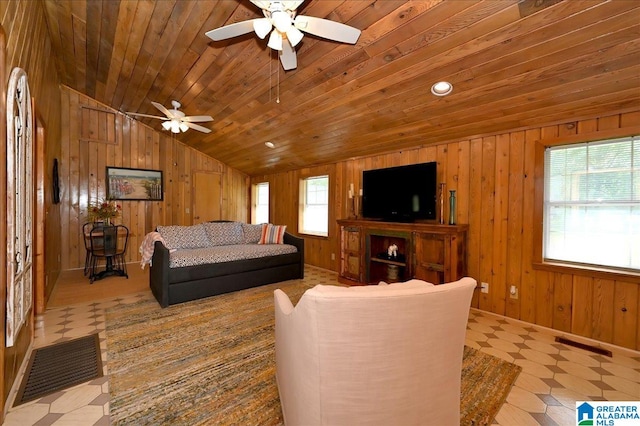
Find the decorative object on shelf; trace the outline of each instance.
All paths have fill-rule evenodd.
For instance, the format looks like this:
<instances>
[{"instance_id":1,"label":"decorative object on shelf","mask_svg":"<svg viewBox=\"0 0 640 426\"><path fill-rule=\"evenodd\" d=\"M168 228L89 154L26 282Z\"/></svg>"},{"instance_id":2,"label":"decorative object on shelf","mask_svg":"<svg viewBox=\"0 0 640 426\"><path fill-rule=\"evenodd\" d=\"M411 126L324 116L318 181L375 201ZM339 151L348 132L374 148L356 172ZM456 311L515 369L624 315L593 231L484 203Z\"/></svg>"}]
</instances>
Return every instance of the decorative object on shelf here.
<instances>
[{"instance_id":1,"label":"decorative object on shelf","mask_svg":"<svg viewBox=\"0 0 640 426\"><path fill-rule=\"evenodd\" d=\"M349 216L351 218L358 218L358 211L357 202L354 189L354 184L352 183L351 182L348 193L349 203L349 207L350 211Z\"/></svg>"},{"instance_id":2,"label":"decorative object on shelf","mask_svg":"<svg viewBox=\"0 0 640 426\"><path fill-rule=\"evenodd\" d=\"M112 200L105 198L89 204L87 216L90 222L102 222L106 225L111 225L113 220L121 213L121 205L117 204Z\"/></svg>"},{"instance_id":3,"label":"decorative object on shelf","mask_svg":"<svg viewBox=\"0 0 640 426\"><path fill-rule=\"evenodd\" d=\"M389 259L396 259L397 257L398 246L395 244L393 244L388 247L387 255L388 254Z\"/></svg>"},{"instance_id":4,"label":"decorative object on shelf","mask_svg":"<svg viewBox=\"0 0 640 426\"><path fill-rule=\"evenodd\" d=\"M451 225L455 225L456 213L456 199L455 190L450 190L449 205L449 224Z\"/></svg>"},{"instance_id":5,"label":"decorative object on shelf","mask_svg":"<svg viewBox=\"0 0 640 426\"><path fill-rule=\"evenodd\" d=\"M444 196L445 188L446 184L441 182L440 187L439 201L440 207L440 212L439 223L441 224L445 224L444 213Z\"/></svg>"},{"instance_id":6,"label":"decorative object on shelf","mask_svg":"<svg viewBox=\"0 0 640 426\"><path fill-rule=\"evenodd\" d=\"M400 278L399 277L400 267L396 265L388 265L387 268L387 280L391 282L396 281Z\"/></svg>"}]
</instances>

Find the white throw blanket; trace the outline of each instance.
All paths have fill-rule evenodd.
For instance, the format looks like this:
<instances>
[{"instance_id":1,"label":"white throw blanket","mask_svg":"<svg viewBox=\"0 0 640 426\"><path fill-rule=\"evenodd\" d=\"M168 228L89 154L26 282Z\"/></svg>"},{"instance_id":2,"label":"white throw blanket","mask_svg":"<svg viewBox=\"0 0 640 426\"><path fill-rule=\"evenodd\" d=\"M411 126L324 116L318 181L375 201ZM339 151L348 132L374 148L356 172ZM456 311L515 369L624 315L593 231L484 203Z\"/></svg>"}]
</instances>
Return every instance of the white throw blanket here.
<instances>
[{"instance_id":1,"label":"white throw blanket","mask_svg":"<svg viewBox=\"0 0 640 426\"><path fill-rule=\"evenodd\" d=\"M164 240L160 233L156 232L151 232L146 234L140 247L139 251L142 256L141 263L141 268L144 269L147 264L151 265L154 251L155 242L159 241L166 245Z\"/></svg>"}]
</instances>

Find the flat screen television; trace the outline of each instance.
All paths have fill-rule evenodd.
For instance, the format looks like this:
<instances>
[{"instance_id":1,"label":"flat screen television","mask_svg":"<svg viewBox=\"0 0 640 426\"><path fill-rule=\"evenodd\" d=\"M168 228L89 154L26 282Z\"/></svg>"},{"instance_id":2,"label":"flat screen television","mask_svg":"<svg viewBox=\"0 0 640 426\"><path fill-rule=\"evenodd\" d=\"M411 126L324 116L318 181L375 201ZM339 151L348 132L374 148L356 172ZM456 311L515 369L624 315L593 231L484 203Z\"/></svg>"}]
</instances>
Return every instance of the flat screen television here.
<instances>
[{"instance_id":1,"label":"flat screen television","mask_svg":"<svg viewBox=\"0 0 640 426\"><path fill-rule=\"evenodd\" d=\"M395 222L411 222L417 220L436 220L436 205L437 183L436 162L429 162L388 168L363 171L363 190L362 209L363 217L367 219L381 220Z\"/></svg>"}]
</instances>

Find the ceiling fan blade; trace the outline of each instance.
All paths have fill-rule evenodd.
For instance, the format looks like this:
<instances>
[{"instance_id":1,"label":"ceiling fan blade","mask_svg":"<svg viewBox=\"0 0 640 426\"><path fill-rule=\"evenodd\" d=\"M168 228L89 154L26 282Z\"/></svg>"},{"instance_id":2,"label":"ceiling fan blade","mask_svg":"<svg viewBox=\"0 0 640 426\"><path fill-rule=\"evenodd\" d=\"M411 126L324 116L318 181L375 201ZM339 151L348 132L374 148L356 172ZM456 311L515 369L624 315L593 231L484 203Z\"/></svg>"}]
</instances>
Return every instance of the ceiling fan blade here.
<instances>
[{"instance_id":1,"label":"ceiling fan blade","mask_svg":"<svg viewBox=\"0 0 640 426\"><path fill-rule=\"evenodd\" d=\"M262 9L268 10L270 3L270 1L252 0L250 0L253 4Z\"/></svg>"},{"instance_id":2,"label":"ceiling fan blade","mask_svg":"<svg viewBox=\"0 0 640 426\"><path fill-rule=\"evenodd\" d=\"M143 117L152 118L164 120L168 120L170 118L157 116L152 115L144 114L132 112L127 112L126 114L134 116L138 116Z\"/></svg>"},{"instance_id":3,"label":"ceiling fan blade","mask_svg":"<svg viewBox=\"0 0 640 426\"><path fill-rule=\"evenodd\" d=\"M285 39L282 44L282 49L279 53L280 61L285 71L290 70L297 68L297 58L295 50L292 46L289 41Z\"/></svg>"},{"instance_id":4,"label":"ceiling fan blade","mask_svg":"<svg viewBox=\"0 0 640 426\"><path fill-rule=\"evenodd\" d=\"M153 105L170 119L174 117L170 110L169 110L161 104L156 102L152 101L152 105Z\"/></svg>"},{"instance_id":5,"label":"ceiling fan blade","mask_svg":"<svg viewBox=\"0 0 640 426\"><path fill-rule=\"evenodd\" d=\"M192 129L197 130L204 133L210 133L211 131L211 130L207 128L200 125L189 122L184 122L188 127Z\"/></svg>"},{"instance_id":6,"label":"ceiling fan blade","mask_svg":"<svg viewBox=\"0 0 640 426\"><path fill-rule=\"evenodd\" d=\"M325 19L309 16L297 15L294 21L295 27L302 31L327 39L340 42L354 44L356 43L361 33L359 29L337 22Z\"/></svg>"},{"instance_id":7,"label":"ceiling fan blade","mask_svg":"<svg viewBox=\"0 0 640 426\"><path fill-rule=\"evenodd\" d=\"M266 18L259 18L255 19L243 21L236 23L228 25L215 29L209 31L205 33L208 37L215 41L219 41L231 38L249 33L254 31L254 22L258 19L264 19Z\"/></svg>"},{"instance_id":8,"label":"ceiling fan blade","mask_svg":"<svg viewBox=\"0 0 640 426\"><path fill-rule=\"evenodd\" d=\"M293 0L291 1L282 1L282 3L285 9L288 10L294 10L298 8L304 1L305 0Z\"/></svg>"},{"instance_id":9,"label":"ceiling fan blade","mask_svg":"<svg viewBox=\"0 0 640 426\"><path fill-rule=\"evenodd\" d=\"M213 118L210 116L200 115L202 116L186 116L182 118L181 117L181 121L194 123L192 122L206 122L213 121Z\"/></svg>"}]
</instances>

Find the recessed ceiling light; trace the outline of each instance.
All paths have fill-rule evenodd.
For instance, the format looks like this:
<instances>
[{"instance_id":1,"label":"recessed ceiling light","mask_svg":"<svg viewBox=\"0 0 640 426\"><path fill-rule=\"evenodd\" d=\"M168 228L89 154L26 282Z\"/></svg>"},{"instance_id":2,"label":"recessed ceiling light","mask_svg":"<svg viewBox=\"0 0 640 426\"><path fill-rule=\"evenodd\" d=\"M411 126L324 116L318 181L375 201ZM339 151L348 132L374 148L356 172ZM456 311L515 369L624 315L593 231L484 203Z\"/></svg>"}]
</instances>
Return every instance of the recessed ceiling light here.
<instances>
[{"instance_id":1,"label":"recessed ceiling light","mask_svg":"<svg viewBox=\"0 0 640 426\"><path fill-rule=\"evenodd\" d=\"M443 81L435 83L431 88L431 91L433 95L440 96L445 96L451 93L453 89L453 87L451 83L444 81Z\"/></svg>"},{"instance_id":2,"label":"recessed ceiling light","mask_svg":"<svg viewBox=\"0 0 640 426\"><path fill-rule=\"evenodd\" d=\"M264 143L266 144L265 145L270 148L274 148L275 147L274 143L273 143L269 141Z\"/></svg>"}]
</instances>

